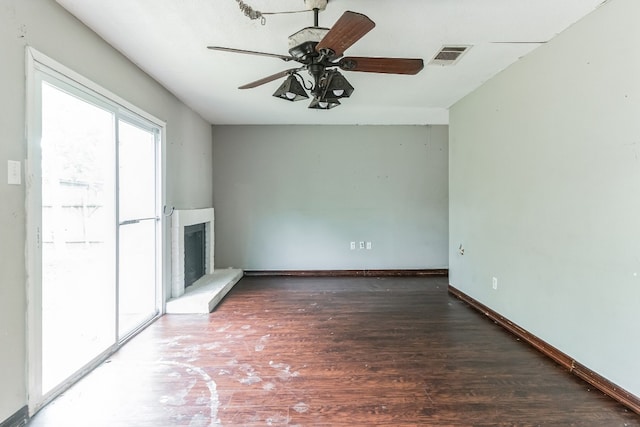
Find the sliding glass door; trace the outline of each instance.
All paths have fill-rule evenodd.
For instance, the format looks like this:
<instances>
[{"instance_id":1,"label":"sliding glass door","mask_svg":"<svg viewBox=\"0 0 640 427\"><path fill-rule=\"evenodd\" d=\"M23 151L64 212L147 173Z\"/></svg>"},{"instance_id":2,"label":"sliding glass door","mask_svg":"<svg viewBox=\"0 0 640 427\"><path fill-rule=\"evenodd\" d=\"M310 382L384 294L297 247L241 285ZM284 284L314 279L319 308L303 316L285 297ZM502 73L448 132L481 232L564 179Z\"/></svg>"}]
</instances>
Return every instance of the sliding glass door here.
<instances>
[{"instance_id":1,"label":"sliding glass door","mask_svg":"<svg viewBox=\"0 0 640 427\"><path fill-rule=\"evenodd\" d=\"M116 285L115 280L115 189L116 177L114 167L115 156L114 131L115 115L101 106L79 98L64 90L72 90L60 82L55 86L48 82L42 81L42 136L41 140L42 194L41 214L42 218L42 389L45 394L115 344Z\"/></svg>"},{"instance_id":2,"label":"sliding glass door","mask_svg":"<svg viewBox=\"0 0 640 427\"><path fill-rule=\"evenodd\" d=\"M36 409L106 357L132 334L158 315L161 301L160 272L161 227L160 208L160 126L90 88L37 62L32 62L30 89L28 162L29 177L28 196L29 332L30 406Z\"/></svg>"}]
</instances>

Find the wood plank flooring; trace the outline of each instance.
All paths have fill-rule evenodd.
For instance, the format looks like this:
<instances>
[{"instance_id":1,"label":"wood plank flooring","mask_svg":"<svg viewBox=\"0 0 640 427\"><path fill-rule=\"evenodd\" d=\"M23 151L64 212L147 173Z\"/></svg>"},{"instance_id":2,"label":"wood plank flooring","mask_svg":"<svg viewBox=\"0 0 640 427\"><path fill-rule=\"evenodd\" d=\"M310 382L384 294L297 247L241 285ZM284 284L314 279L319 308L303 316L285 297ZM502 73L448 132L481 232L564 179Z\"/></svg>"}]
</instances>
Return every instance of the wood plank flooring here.
<instances>
[{"instance_id":1,"label":"wood plank flooring","mask_svg":"<svg viewBox=\"0 0 640 427\"><path fill-rule=\"evenodd\" d=\"M244 277L211 315L166 315L128 343L107 362L37 414L30 423L30 427L61 426L157 427L162 426L468 426L511 425L640 426L640 417L567 372L447 293L447 278L300 278Z\"/></svg>"}]
</instances>

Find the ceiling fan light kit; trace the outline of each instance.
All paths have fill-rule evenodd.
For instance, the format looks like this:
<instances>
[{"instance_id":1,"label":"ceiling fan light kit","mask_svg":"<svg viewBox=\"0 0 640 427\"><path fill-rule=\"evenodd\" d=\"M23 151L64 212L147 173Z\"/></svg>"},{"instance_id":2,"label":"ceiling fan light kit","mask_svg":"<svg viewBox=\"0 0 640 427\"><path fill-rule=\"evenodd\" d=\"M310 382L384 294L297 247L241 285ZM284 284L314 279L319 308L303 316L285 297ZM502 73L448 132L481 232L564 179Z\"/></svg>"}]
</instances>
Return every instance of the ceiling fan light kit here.
<instances>
[{"instance_id":1,"label":"ceiling fan light kit","mask_svg":"<svg viewBox=\"0 0 640 427\"><path fill-rule=\"evenodd\" d=\"M330 109L341 104L338 99L350 97L354 90L353 86L344 77L341 73L336 70L326 70L325 75L320 78L319 83L312 88L313 99L309 106L312 109ZM303 78L293 71L274 93L273 96L288 101L297 101L309 98L302 83L298 80Z\"/></svg>"},{"instance_id":2,"label":"ceiling fan light kit","mask_svg":"<svg viewBox=\"0 0 640 427\"><path fill-rule=\"evenodd\" d=\"M375 27L375 23L363 14L347 11L341 16L331 29L318 27L318 13L326 8L328 0L305 0L305 6L314 12L314 26L302 29L289 37L289 56L224 47L208 46L209 49L230 52L273 57L288 61L300 62L301 67L287 70L239 87L241 89L253 88L286 76L285 80L272 96L289 101L296 101L309 98L304 88L309 90L314 97L308 108L328 110L340 105L339 99L350 97L355 89L336 68L344 71L377 73L415 75L424 68L423 60L418 58L342 57L346 50ZM297 73L306 69L313 80L307 88L303 78Z\"/></svg>"},{"instance_id":3,"label":"ceiling fan light kit","mask_svg":"<svg viewBox=\"0 0 640 427\"><path fill-rule=\"evenodd\" d=\"M326 99L330 99L345 98L350 97L354 90L353 86L352 86L342 74L336 70L329 70L328 75L326 86L322 94L322 98Z\"/></svg>"},{"instance_id":4,"label":"ceiling fan light kit","mask_svg":"<svg viewBox=\"0 0 640 427\"><path fill-rule=\"evenodd\" d=\"M287 78L276 91L272 96L289 101L298 101L304 99L308 99L308 96L304 88L298 79L296 73L291 73Z\"/></svg>"},{"instance_id":5,"label":"ceiling fan light kit","mask_svg":"<svg viewBox=\"0 0 640 427\"><path fill-rule=\"evenodd\" d=\"M341 104L337 99L333 100L321 100L317 98L314 98L310 104L308 108L312 109L327 110L331 109Z\"/></svg>"}]
</instances>

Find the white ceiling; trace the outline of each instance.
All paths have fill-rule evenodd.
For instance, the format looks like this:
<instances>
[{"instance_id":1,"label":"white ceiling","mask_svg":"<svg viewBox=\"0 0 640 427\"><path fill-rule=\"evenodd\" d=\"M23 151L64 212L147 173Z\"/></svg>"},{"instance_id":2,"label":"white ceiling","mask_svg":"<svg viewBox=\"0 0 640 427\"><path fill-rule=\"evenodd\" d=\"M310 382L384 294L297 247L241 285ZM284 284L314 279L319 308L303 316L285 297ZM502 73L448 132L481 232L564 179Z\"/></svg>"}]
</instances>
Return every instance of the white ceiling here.
<instances>
[{"instance_id":1,"label":"white ceiling","mask_svg":"<svg viewBox=\"0 0 640 427\"><path fill-rule=\"evenodd\" d=\"M313 23L313 13L268 15L265 25L245 17L234 0L56 0L65 8L212 124L448 124L448 108L490 78L541 44L532 42L546 42L596 8L604 0L404 0L398 1L330 0L326 10L320 13L319 25L330 28L345 11L349 10L365 14L377 24L375 28L346 51L345 56L369 56L423 58L426 65L443 45L473 45L455 66L427 66L416 76L342 72L355 88L353 95L332 111L307 109L308 101L287 102L271 96L283 78L253 89L239 90L239 86L295 66L275 58L210 51L205 46L214 45L288 55L288 36ZM304 0L243 0L254 9L263 12L305 10Z\"/></svg>"}]
</instances>

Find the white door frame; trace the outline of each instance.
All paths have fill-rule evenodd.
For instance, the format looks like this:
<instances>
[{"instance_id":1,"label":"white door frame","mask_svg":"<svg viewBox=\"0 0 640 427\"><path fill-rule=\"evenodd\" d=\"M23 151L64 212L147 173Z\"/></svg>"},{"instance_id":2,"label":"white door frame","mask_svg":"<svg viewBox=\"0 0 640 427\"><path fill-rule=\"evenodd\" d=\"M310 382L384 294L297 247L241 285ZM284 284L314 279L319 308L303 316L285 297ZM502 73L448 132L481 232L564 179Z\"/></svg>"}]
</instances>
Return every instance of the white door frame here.
<instances>
[{"instance_id":1,"label":"white door frame","mask_svg":"<svg viewBox=\"0 0 640 427\"><path fill-rule=\"evenodd\" d=\"M120 117L138 117L160 129L160 140L158 145L157 166L158 181L157 210L159 218L157 225L157 235L160 241L157 250L157 297L158 317L164 313L165 305L164 265L166 264L165 219L161 209L165 200L165 162L164 155L165 147L166 123L142 110L100 86L31 47L26 46L26 125L27 157L25 174L26 188L26 261L27 276L26 285L27 309L27 347L28 407L31 415L112 354L124 341L118 342L116 323L116 333L115 344L68 380L45 395L42 394L42 330L41 325L42 315L41 214L41 152L39 147L41 138L41 102L40 73L46 74L73 86L79 87L78 92L90 93L102 103L109 104L116 114L116 121Z\"/></svg>"}]
</instances>

